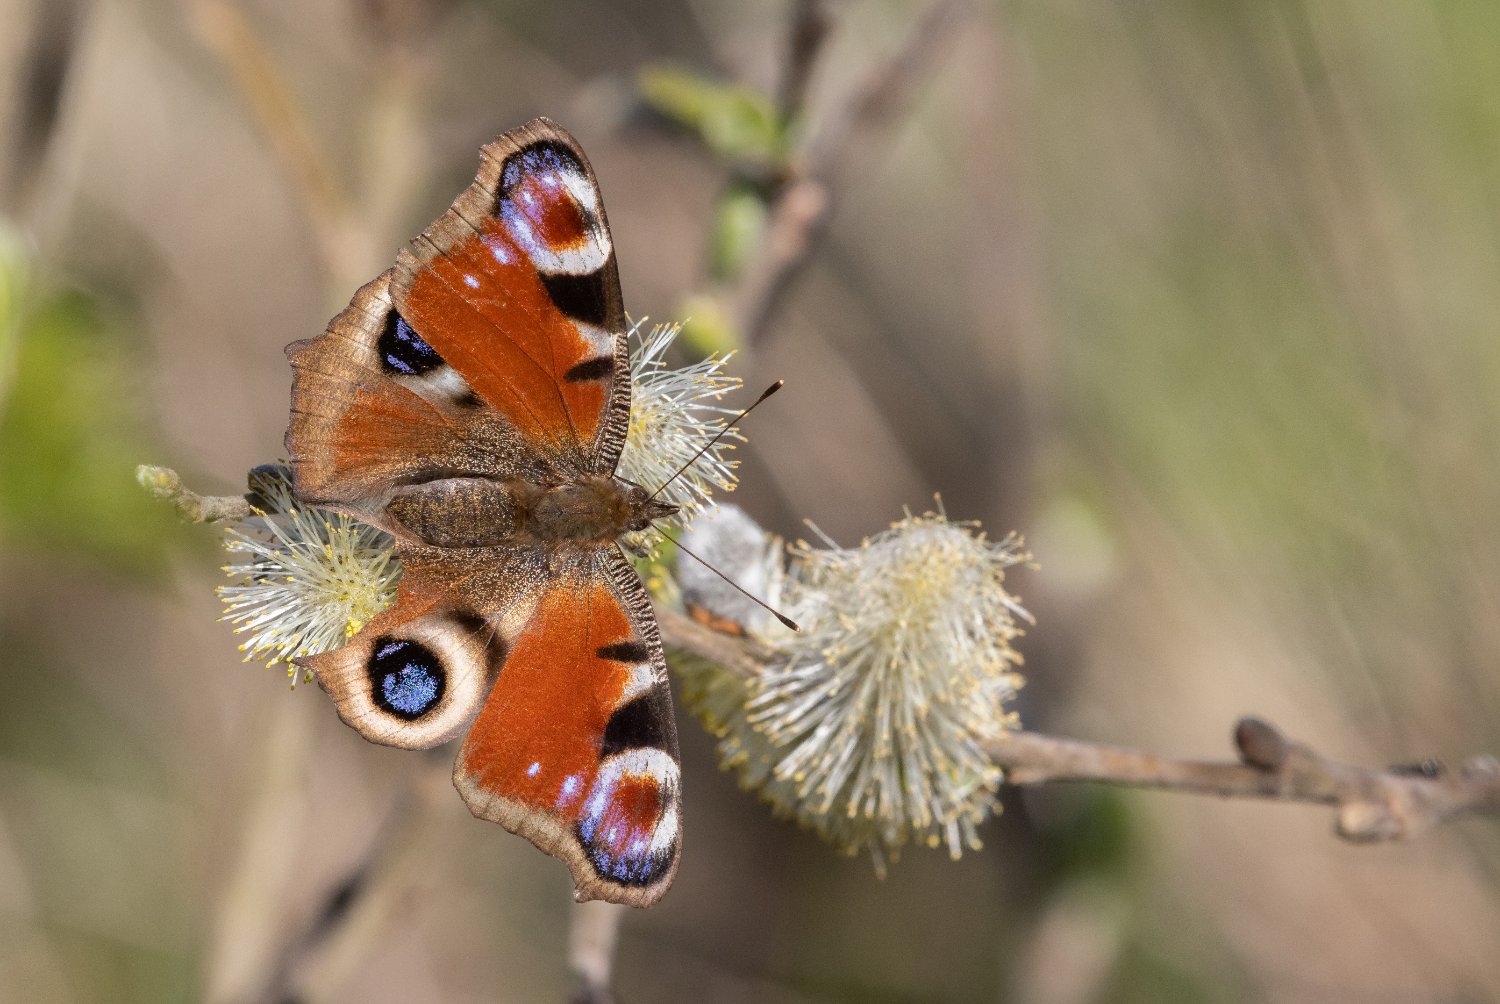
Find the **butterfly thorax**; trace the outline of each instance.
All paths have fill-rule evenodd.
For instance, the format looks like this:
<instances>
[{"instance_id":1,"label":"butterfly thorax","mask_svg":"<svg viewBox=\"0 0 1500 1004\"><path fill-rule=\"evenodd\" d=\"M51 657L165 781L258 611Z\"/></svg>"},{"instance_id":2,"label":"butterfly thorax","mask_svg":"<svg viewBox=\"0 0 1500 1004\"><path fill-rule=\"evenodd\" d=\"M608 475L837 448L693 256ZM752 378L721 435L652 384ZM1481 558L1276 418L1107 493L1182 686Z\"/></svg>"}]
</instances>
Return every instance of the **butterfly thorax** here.
<instances>
[{"instance_id":1,"label":"butterfly thorax","mask_svg":"<svg viewBox=\"0 0 1500 1004\"><path fill-rule=\"evenodd\" d=\"M587 475L573 481L554 484L537 484L521 479L500 480L480 477L446 478L400 489L385 509L392 522L426 544L448 548L558 544L600 545L614 540L626 532L643 529L654 520L675 514L676 506L650 498L642 487L611 475Z\"/></svg>"}]
</instances>

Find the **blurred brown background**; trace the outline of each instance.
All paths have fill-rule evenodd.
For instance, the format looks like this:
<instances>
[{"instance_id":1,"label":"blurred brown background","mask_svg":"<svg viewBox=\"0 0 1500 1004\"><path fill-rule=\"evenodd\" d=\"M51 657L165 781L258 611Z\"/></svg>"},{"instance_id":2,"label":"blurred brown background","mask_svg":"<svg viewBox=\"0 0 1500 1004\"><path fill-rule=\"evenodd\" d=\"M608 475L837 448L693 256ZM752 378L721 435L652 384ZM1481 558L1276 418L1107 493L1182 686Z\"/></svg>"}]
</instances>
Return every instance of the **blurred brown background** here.
<instances>
[{"instance_id":1,"label":"blurred brown background","mask_svg":"<svg viewBox=\"0 0 1500 1004\"><path fill-rule=\"evenodd\" d=\"M754 386L785 376L789 389L751 421L737 500L770 527L795 537L805 516L847 544L941 492L950 515L1025 532L1042 568L1013 578L1040 623L1028 635L1023 718L1031 727L1184 755L1226 756L1233 719L1256 711L1333 757L1372 764L1500 751L1500 473L1500 47L1500 6L1476 3L992 1L963 7L906 105L840 176L829 236L735 371ZM246 468L280 456L290 374L282 345L312 334L469 180L480 143L538 113L559 119L582 140L603 183L631 312L668 320L704 291L727 167L689 135L641 109L638 75L665 66L773 92L784 60L789 5L692 0L520 4L493 0L0 0L0 900L0 999L37 1002L243 1000L376 832L422 759L359 741L314 686L289 693L279 672L242 664L217 612L215 531L177 525L132 482L137 462L170 463L202 491L237 491ZM1322 809L1071 788L1012 794L977 855L911 851L885 881L767 813L716 767L711 739L683 720L688 840L677 884L658 908L625 918L617 984L625 1001L1485 1001L1500 998L1500 825L1461 822L1408 843L1359 849L1334 840ZM431 800L396 868L301 989L308 1001L557 1001L568 995L566 869L467 812L451 791ZM904 3L842 1L807 99L813 127L902 42L918 12Z\"/></svg>"}]
</instances>

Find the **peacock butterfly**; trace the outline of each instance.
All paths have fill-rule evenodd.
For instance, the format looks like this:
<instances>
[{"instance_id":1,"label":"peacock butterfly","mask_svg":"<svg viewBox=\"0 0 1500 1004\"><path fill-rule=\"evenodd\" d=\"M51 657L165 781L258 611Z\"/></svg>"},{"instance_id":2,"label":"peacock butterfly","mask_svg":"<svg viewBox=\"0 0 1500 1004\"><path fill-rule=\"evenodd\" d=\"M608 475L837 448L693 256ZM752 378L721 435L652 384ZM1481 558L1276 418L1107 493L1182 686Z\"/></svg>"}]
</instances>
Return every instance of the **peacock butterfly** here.
<instances>
[{"instance_id":1,"label":"peacock butterfly","mask_svg":"<svg viewBox=\"0 0 1500 1004\"><path fill-rule=\"evenodd\" d=\"M302 501L346 513L392 534L404 571L395 601L339 649L302 660L335 701L340 717L369 741L406 749L428 748L465 735L453 769L454 784L474 815L497 822L568 864L578 897L649 906L664 893L676 873L681 841L679 753L663 651L649 597L617 539L677 510L615 474L631 415L626 323L612 241L596 179L578 143L558 125L539 117L486 145L476 179L388 270L360 289L320 336L287 347L294 372L288 432L295 495Z\"/></svg>"}]
</instances>

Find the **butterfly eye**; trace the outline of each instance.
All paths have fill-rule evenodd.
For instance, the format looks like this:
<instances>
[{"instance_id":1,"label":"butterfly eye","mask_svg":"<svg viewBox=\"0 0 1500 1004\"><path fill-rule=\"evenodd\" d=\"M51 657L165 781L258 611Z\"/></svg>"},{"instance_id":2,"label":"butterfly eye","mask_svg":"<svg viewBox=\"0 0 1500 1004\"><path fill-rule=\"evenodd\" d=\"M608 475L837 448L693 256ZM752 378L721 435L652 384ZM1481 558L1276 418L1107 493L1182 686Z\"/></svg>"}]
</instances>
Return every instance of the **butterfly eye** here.
<instances>
[{"instance_id":1,"label":"butterfly eye","mask_svg":"<svg viewBox=\"0 0 1500 1004\"><path fill-rule=\"evenodd\" d=\"M376 643L369 667L375 703L385 711L402 719L414 720L424 715L440 702L446 688L446 675L436 654L424 646L410 640L384 639Z\"/></svg>"}]
</instances>

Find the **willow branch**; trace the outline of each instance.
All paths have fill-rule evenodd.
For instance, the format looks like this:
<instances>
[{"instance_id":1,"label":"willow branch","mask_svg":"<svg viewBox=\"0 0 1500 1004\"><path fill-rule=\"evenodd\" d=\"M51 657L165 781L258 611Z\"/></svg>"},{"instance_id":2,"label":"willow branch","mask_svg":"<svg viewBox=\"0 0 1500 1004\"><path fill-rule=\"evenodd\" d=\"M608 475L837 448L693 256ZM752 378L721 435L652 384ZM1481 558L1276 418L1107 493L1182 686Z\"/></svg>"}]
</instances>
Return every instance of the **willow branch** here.
<instances>
[{"instance_id":1,"label":"willow branch","mask_svg":"<svg viewBox=\"0 0 1500 1004\"><path fill-rule=\"evenodd\" d=\"M1247 716L1238 722L1233 733L1238 760L1206 761L1166 757L1135 750L1027 731L1012 732L987 744L986 752L1004 772L1007 783L1017 786L1084 781L1128 787L1144 787L1194 794L1320 804L1336 807L1335 833L1347 841L1367 843L1410 838L1439 823L1466 816L1500 816L1500 761L1486 754L1472 757L1453 770L1436 761L1389 768L1366 768L1327 759L1304 744L1289 739L1266 721ZM716 632L674 611L659 610L658 618L665 643L716 663L737 674L751 678L770 655L746 639Z\"/></svg>"},{"instance_id":2,"label":"willow branch","mask_svg":"<svg viewBox=\"0 0 1500 1004\"><path fill-rule=\"evenodd\" d=\"M1066 781L1092 781L1213 795L1315 803L1337 807L1335 833L1347 840L1364 843L1409 838L1441 822L1470 815L1500 815L1500 762L1488 755L1473 756L1454 771L1436 761L1383 769L1350 765L1327 759L1303 743L1290 740L1271 724L1249 716L1238 721L1233 734L1239 761L1198 761L1167 758L1125 749L1021 731L991 743L987 750L1013 785Z\"/></svg>"},{"instance_id":3,"label":"willow branch","mask_svg":"<svg viewBox=\"0 0 1500 1004\"><path fill-rule=\"evenodd\" d=\"M896 51L872 71L842 104L827 114L819 128L808 137L772 201L764 237L731 294L730 315L747 343L754 344L764 333L772 315L792 281L824 235L832 206L831 190L866 142L893 124L914 93L940 63L939 55L968 7L965 0L933 0ZM789 63L781 101L784 109L797 110L824 30L819 6L809 3L798 7L809 24L804 28L794 23Z\"/></svg>"}]
</instances>

